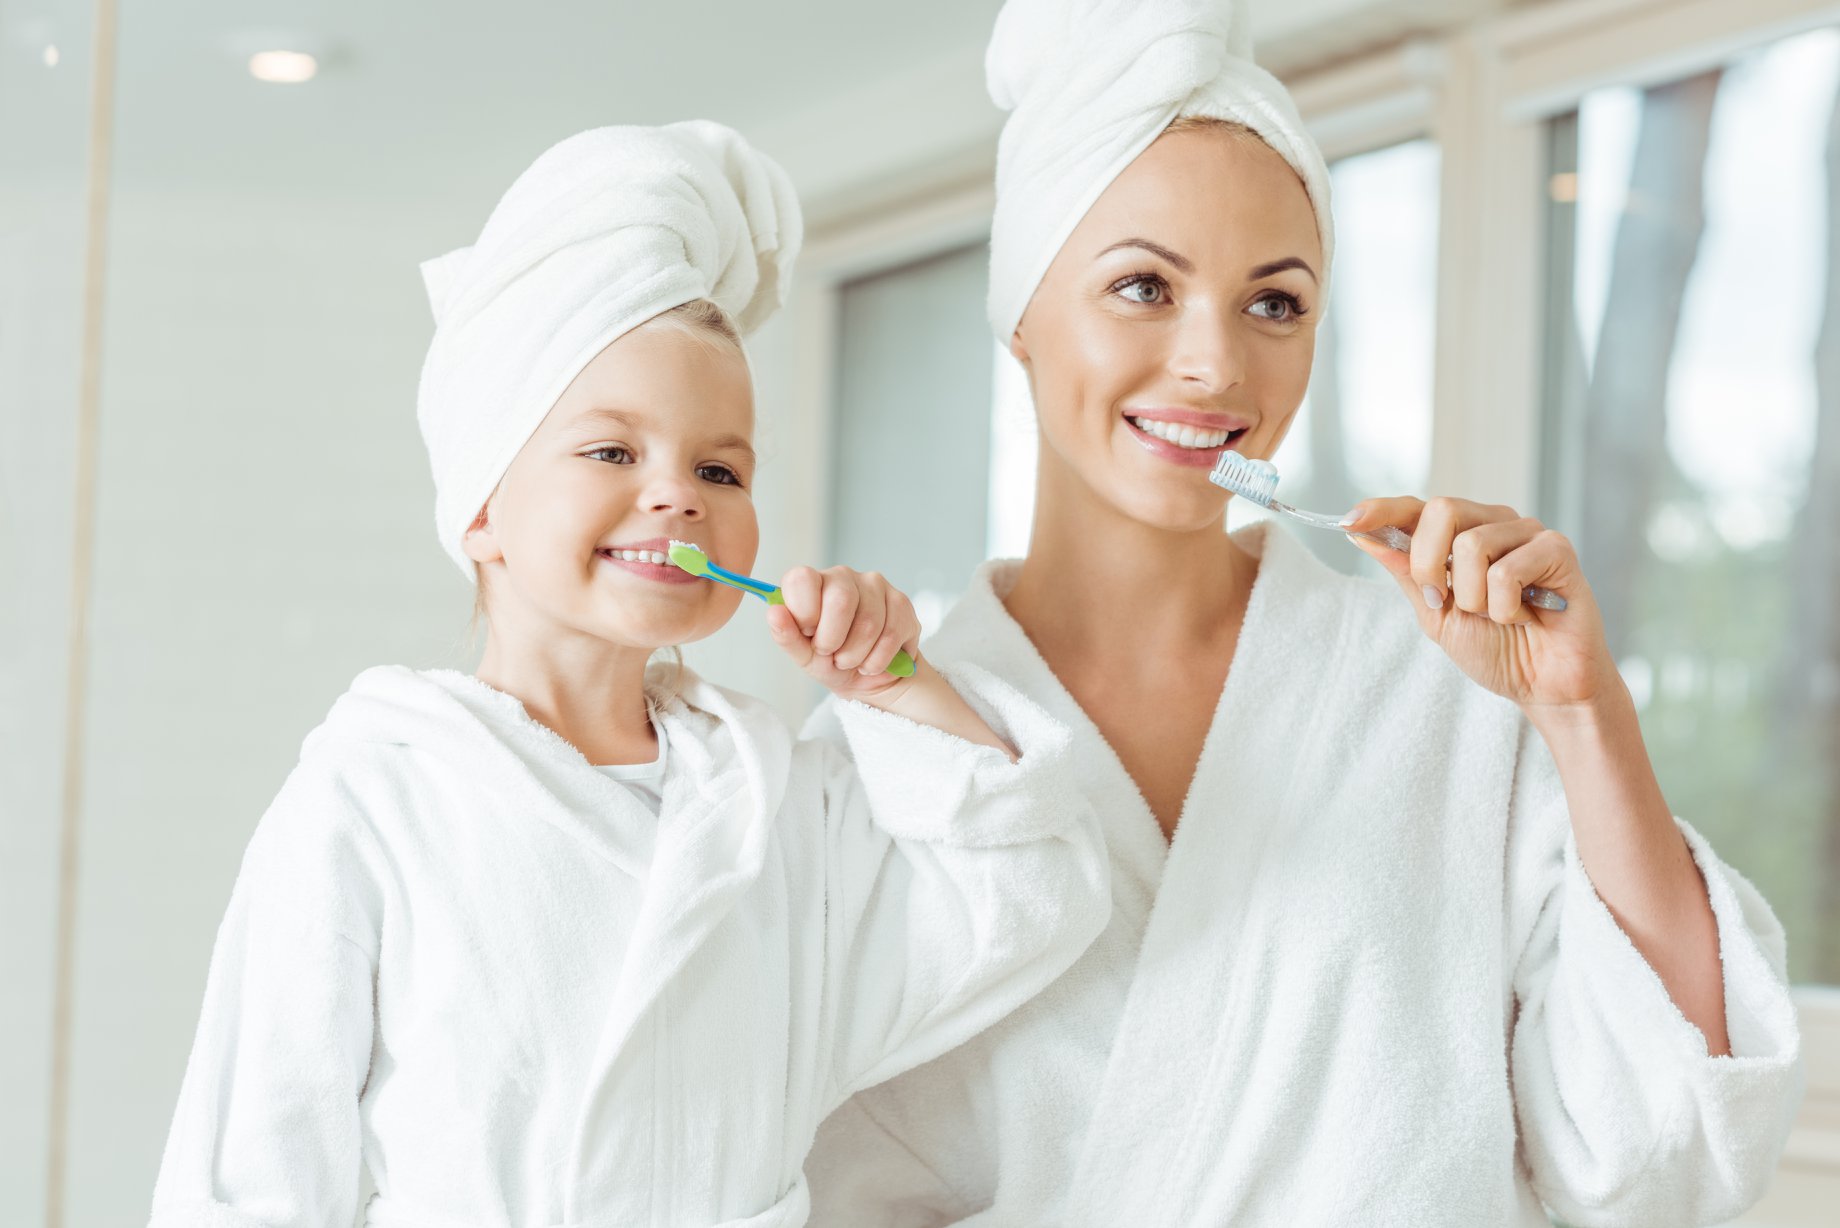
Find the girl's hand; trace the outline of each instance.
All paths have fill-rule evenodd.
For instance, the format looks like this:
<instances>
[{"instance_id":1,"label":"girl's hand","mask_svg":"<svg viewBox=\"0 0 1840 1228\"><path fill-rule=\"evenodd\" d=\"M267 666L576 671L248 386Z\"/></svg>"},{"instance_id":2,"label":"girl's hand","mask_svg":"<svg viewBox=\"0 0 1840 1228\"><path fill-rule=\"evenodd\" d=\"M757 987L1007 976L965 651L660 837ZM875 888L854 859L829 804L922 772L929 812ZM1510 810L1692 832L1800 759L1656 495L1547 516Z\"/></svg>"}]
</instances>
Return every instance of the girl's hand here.
<instances>
[{"instance_id":1,"label":"girl's hand","mask_svg":"<svg viewBox=\"0 0 1840 1228\"><path fill-rule=\"evenodd\" d=\"M1350 538L1394 577L1416 612L1420 626L1466 674L1482 686L1519 704L1532 720L1585 712L1601 701L1622 693L1622 683L1606 641L1600 613L1568 539L1510 508L1447 498L1421 499L1402 497L1365 500L1356 506L1346 527L1351 534L1393 524L1413 535L1409 555L1363 539ZM1558 613L1522 604L1521 593L1528 584L1548 588L1565 598L1569 608Z\"/></svg>"},{"instance_id":2,"label":"girl's hand","mask_svg":"<svg viewBox=\"0 0 1840 1228\"><path fill-rule=\"evenodd\" d=\"M905 647L915 660L918 675L920 624L910 600L878 573L859 573L841 565L821 572L806 566L791 569L780 582L785 605L768 608L768 624L777 643L803 670L841 698L871 701L882 707L914 680L885 673L896 653Z\"/></svg>"}]
</instances>

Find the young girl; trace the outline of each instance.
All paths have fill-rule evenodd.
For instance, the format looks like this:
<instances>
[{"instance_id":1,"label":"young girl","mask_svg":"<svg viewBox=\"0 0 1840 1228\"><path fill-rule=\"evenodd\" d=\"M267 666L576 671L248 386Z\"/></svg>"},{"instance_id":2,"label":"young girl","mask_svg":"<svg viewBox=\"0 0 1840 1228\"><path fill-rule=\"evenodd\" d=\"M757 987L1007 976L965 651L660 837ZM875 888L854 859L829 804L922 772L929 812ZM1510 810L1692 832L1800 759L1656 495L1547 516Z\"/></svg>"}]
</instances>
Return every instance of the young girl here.
<instances>
[{"instance_id":1,"label":"young girl","mask_svg":"<svg viewBox=\"0 0 1840 1228\"><path fill-rule=\"evenodd\" d=\"M351 1225L365 1169L376 1187L363 1221L378 1228L803 1224L808 1203L801 1166L819 1120L848 1095L952 1048L1030 997L1075 960L1110 910L1093 814L1067 786L1066 733L1016 692L999 689L986 724L924 660L909 680L884 671L918 636L912 606L876 575L795 569L767 620L777 644L842 699L855 767L826 745L797 743L765 705L648 661L656 649L705 637L733 615L742 594L672 568L662 552L681 538L738 572L756 556L751 382L736 329L756 326L782 299L800 230L784 173L723 127L701 123L585 132L550 150L513 186L474 245L428 268L438 325L419 394L443 544L477 583L490 634L477 676L389 667L364 672L304 745L300 763L254 834L213 957L202 1018L154 1197L157 1228Z\"/></svg>"}]
</instances>

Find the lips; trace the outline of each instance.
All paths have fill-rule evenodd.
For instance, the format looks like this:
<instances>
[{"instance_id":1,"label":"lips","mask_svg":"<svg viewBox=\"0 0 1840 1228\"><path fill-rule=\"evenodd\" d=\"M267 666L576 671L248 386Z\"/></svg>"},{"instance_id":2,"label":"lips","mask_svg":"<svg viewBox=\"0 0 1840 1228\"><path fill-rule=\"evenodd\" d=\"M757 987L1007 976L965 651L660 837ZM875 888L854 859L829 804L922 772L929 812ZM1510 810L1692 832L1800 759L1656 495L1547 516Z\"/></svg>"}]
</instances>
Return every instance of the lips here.
<instances>
[{"instance_id":1,"label":"lips","mask_svg":"<svg viewBox=\"0 0 1840 1228\"><path fill-rule=\"evenodd\" d=\"M1178 410L1159 411L1125 415L1125 421L1134 439L1154 455L1175 464L1192 467L1210 467L1222 452L1236 445L1251 427L1243 421L1225 416Z\"/></svg>"},{"instance_id":2,"label":"lips","mask_svg":"<svg viewBox=\"0 0 1840 1228\"><path fill-rule=\"evenodd\" d=\"M660 583L673 584L696 584L700 578L685 571L670 562L668 553L670 538L656 538L598 548L595 553L603 562L640 577Z\"/></svg>"}]
</instances>

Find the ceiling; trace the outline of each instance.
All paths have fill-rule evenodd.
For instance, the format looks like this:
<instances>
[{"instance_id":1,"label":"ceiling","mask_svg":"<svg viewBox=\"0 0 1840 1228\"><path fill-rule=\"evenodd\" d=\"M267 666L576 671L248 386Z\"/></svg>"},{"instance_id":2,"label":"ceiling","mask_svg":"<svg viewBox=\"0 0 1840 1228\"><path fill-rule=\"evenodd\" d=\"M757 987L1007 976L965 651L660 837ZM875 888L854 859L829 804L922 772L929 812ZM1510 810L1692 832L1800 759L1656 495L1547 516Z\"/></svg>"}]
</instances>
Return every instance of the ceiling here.
<instances>
[{"instance_id":1,"label":"ceiling","mask_svg":"<svg viewBox=\"0 0 1840 1228\"><path fill-rule=\"evenodd\" d=\"M707 117L739 126L785 162L808 197L955 153L985 158L1001 118L982 93L981 54L1000 0L928 0L923 4L836 0L532 0L517 4L480 0L165 0L160 5L120 3L114 171L117 190L238 190L443 201L481 210L538 151L571 132L599 124ZM1502 0L1252 0L1261 52L1282 64L1320 58ZM245 67L252 51L283 47L312 51L322 62L318 77L304 85L263 85ZM20 29L45 30L49 14L86 12L79 0L0 1L10 57L21 47Z\"/></svg>"}]
</instances>

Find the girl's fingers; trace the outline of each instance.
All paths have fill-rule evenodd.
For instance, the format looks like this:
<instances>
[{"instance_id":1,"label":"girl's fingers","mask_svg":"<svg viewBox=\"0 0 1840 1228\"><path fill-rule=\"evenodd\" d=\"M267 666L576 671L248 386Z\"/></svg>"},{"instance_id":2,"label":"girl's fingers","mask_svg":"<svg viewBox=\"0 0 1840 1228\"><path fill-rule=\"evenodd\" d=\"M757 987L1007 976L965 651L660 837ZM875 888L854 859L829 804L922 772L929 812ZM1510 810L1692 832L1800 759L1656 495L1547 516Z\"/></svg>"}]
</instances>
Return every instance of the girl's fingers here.
<instances>
[{"instance_id":1,"label":"girl's fingers","mask_svg":"<svg viewBox=\"0 0 1840 1228\"><path fill-rule=\"evenodd\" d=\"M1489 615L1493 610L1492 566L1499 560L1533 540L1544 528L1539 522L1529 517L1478 525L1458 533L1452 544L1449 567L1451 596L1456 608L1472 614Z\"/></svg>"},{"instance_id":2,"label":"girl's fingers","mask_svg":"<svg viewBox=\"0 0 1840 1228\"><path fill-rule=\"evenodd\" d=\"M904 647L910 648L910 655L917 655L919 623L909 599L898 590L890 589L888 593L887 615L881 634L858 668L865 675L872 676L885 673L897 653Z\"/></svg>"},{"instance_id":3,"label":"girl's fingers","mask_svg":"<svg viewBox=\"0 0 1840 1228\"><path fill-rule=\"evenodd\" d=\"M819 572L807 565L790 569L780 581L781 597L802 635L808 638L816 631L820 613L823 579Z\"/></svg>"},{"instance_id":4,"label":"girl's fingers","mask_svg":"<svg viewBox=\"0 0 1840 1228\"><path fill-rule=\"evenodd\" d=\"M795 616L789 606L768 606L767 619L769 630L775 641L789 656L799 668L805 668L811 661L814 655L810 642L800 628Z\"/></svg>"},{"instance_id":5,"label":"girl's fingers","mask_svg":"<svg viewBox=\"0 0 1840 1228\"><path fill-rule=\"evenodd\" d=\"M887 583L875 572L854 577L857 601L853 619L841 644L833 654L833 665L840 670L853 670L859 667L882 635L886 621Z\"/></svg>"},{"instance_id":6,"label":"girl's fingers","mask_svg":"<svg viewBox=\"0 0 1840 1228\"><path fill-rule=\"evenodd\" d=\"M816 627L811 633L813 650L819 655L831 656L842 646L854 621L860 598L855 575L846 569L834 568L824 573Z\"/></svg>"}]
</instances>

